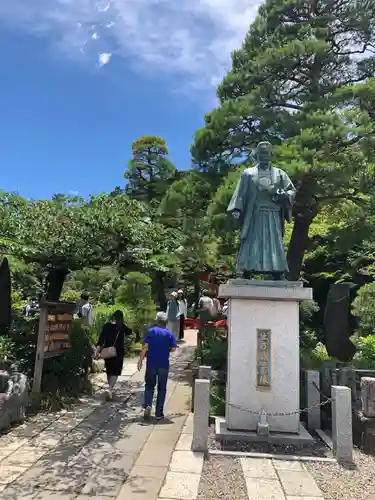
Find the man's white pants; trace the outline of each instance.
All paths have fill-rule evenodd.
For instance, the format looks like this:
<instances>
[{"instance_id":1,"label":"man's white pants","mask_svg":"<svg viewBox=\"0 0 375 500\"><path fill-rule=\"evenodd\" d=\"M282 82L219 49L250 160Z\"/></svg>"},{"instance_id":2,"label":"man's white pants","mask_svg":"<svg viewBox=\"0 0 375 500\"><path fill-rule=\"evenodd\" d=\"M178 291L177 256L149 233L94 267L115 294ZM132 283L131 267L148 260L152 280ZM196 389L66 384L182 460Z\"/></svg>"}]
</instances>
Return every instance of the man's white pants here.
<instances>
[{"instance_id":1,"label":"man's white pants","mask_svg":"<svg viewBox=\"0 0 375 500\"><path fill-rule=\"evenodd\" d=\"M168 321L167 326L168 329L174 334L177 339L179 335L180 324L180 321L178 320L174 321Z\"/></svg>"}]
</instances>

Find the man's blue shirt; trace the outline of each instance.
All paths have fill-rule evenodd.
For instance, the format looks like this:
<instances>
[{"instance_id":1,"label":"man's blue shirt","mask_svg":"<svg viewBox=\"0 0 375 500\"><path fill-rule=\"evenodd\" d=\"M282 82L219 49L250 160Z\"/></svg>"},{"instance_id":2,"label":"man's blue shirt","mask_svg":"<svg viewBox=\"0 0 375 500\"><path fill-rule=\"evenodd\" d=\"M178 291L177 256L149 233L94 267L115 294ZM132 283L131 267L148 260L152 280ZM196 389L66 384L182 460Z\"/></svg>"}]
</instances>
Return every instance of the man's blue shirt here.
<instances>
[{"instance_id":1,"label":"man's blue shirt","mask_svg":"<svg viewBox=\"0 0 375 500\"><path fill-rule=\"evenodd\" d=\"M155 369L160 368L169 368L169 363L170 349L178 347L173 333L166 328L158 327L153 327L148 332L145 338L144 343L148 345L147 358L147 368Z\"/></svg>"}]
</instances>

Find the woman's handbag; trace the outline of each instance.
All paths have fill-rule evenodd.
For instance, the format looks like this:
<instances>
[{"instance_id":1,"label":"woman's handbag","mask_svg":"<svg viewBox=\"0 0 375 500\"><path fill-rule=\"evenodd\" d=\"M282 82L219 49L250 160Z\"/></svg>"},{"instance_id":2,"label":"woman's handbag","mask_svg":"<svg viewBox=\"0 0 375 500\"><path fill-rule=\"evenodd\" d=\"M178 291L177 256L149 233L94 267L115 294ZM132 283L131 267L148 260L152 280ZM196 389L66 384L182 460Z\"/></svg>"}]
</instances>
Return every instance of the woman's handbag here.
<instances>
[{"instance_id":1,"label":"woman's handbag","mask_svg":"<svg viewBox=\"0 0 375 500\"><path fill-rule=\"evenodd\" d=\"M120 332L118 332L114 343L113 346L107 347L103 347L100 352L100 356L102 360L112 359L116 357L117 357L117 351L115 345L116 344L119 333Z\"/></svg>"}]
</instances>

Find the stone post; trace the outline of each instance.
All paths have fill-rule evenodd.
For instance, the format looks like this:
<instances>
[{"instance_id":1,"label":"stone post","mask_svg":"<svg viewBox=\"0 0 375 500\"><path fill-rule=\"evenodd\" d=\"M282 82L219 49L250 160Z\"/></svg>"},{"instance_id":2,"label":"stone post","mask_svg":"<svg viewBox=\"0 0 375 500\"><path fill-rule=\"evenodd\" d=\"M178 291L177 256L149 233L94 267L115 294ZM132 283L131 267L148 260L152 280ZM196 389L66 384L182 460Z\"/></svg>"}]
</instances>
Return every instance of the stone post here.
<instances>
[{"instance_id":1,"label":"stone post","mask_svg":"<svg viewBox=\"0 0 375 500\"><path fill-rule=\"evenodd\" d=\"M342 368L339 372L339 381L340 386L345 386L350 388L352 392L351 397L352 395L352 402L356 401L356 375L354 369L353 369L349 367L344 367L346 368Z\"/></svg>"},{"instance_id":2,"label":"stone post","mask_svg":"<svg viewBox=\"0 0 375 500\"><path fill-rule=\"evenodd\" d=\"M211 366L200 366L199 368L198 377L199 379L203 379L210 380L211 378Z\"/></svg>"},{"instance_id":3,"label":"stone post","mask_svg":"<svg viewBox=\"0 0 375 500\"><path fill-rule=\"evenodd\" d=\"M316 405L320 405L321 399L319 389L320 391L320 375L319 371L308 370L306 373L307 406L307 408L312 408L307 413L307 421L308 429L310 430L321 429L321 407Z\"/></svg>"},{"instance_id":4,"label":"stone post","mask_svg":"<svg viewBox=\"0 0 375 500\"><path fill-rule=\"evenodd\" d=\"M202 379L195 379L194 407L193 434L192 447L192 451L197 452L206 452L208 448L209 413L210 405L210 381Z\"/></svg>"},{"instance_id":5,"label":"stone post","mask_svg":"<svg viewBox=\"0 0 375 500\"><path fill-rule=\"evenodd\" d=\"M375 418L375 378L367 377L361 377L361 395L362 407L363 415L368 418Z\"/></svg>"},{"instance_id":6,"label":"stone post","mask_svg":"<svg viewBox=\"0 0 375 500\"><path fill-rule=\"evenodd\" d=\"M331 373L332 369L336 367L336 363L335 362L330 360L325 360L327 361L323 361L322 372L322 389L324 394L328 397L330 397L331 393L332 377Z\"/></svg>"},{"instance_id":7,"label":"stone post","mask_svg":"<svg viewBox=\"0 0 375 500\"><path fill-rule=\"evenodd\" d=\"M351 391L349 388L340 386L332 386L332 428L333 450L334 455L339 462L351 463L353 459L352 417Z\"/></svg>"}]
</instances>

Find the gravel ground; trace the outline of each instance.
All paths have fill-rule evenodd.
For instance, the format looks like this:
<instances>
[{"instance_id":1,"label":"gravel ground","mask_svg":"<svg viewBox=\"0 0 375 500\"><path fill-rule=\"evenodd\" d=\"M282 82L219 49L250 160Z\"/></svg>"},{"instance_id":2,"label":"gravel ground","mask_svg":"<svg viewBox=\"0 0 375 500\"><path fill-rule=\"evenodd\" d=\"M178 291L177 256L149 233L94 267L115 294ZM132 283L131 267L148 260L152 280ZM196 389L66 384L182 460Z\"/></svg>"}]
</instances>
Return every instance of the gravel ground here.
<instances>
[{"instance_id":1,"label":"gravel ground","mask_svg":"<svg viewBox=\"0 0 375 500\"><path fill-rule=\"evenodd\" d=\"M309 462L305 464L306 468L314 477L324 496L324 500L375 500L375 457L367 455L356 449L354 453L354 459L355 465L350 467L343 467L337 464L328 464L313 462Z\"/></svg>"},{"instance_id":2,"label":"gravel ground","mask_svg":"<svg viewBox=\"0 0 375 500\"><path fill-rule=\"evenodd\" d=\"M314 444L301 446L279 445L273 445L265 443L247 443L242 441L220 442L216 441L215 438L214 426L212 426L210 430L209 439L209 449L216 450L234 451L249 452L266 453L286 455L292 455L318 457L332 457L332 452L328 446L316 435L314 435L316 440Z\"/></svg>"},{"instance_id":3,"label":"gravel ground","mask_svg":"<svg viewBox=\"0 0 375 500\"><path fill-rule=\"evenodd\" d=\"M239 459L231 457L218 457L210 456L204 463L197 500L248 500L246 485L243 475L242 468Z\"/></svg>"}]
</instances>

